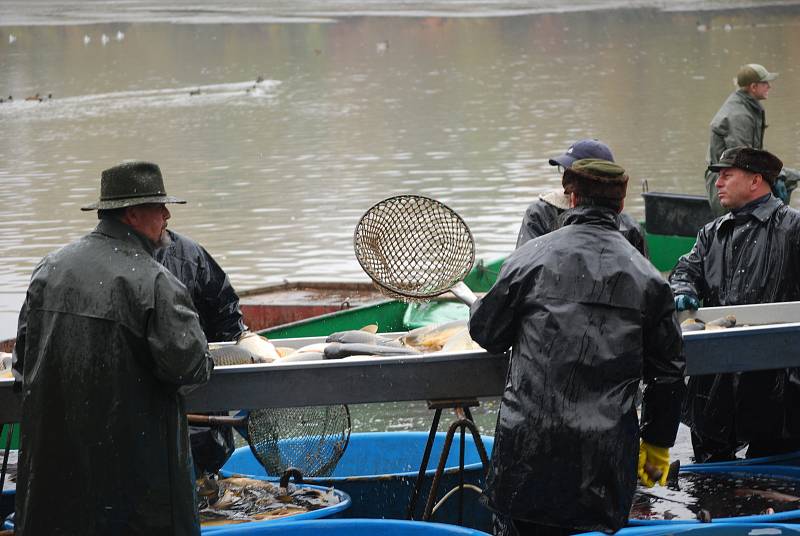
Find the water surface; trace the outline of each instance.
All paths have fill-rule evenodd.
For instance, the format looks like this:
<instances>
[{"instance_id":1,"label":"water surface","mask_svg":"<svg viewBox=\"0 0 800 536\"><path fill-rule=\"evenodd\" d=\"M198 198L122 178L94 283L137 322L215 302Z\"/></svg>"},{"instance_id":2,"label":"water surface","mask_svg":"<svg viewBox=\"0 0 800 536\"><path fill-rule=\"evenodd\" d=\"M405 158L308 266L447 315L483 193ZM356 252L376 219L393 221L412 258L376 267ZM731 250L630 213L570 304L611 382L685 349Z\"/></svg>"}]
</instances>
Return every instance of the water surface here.
<instances>
[{"instance_id":1,"label":"water surface","mask_svg":"<svg viewBox=\"0 0 800 536\"><path fill-rule=\"evenodd\" d=\"M767 146L795 167L794 138L800 125L793 101L800 84L800 11L794 6L718 10L723 3L639 2L636 9L614 9L614 2L463 2L405 3L401 14L393 3L176 2L3 2L0 13L0 96L14 95L13 103L0 103L0 207L0 339L12 336L22 295L34 265L43 255L86 233L95 225L94 215L77 210L97 198L100 171L126 158L149 159L161 165L169 193L187 198L189 205L174 207L171 227L202 242L228 272L236 288L250 288L285 279L364 279L352 251L352 231L361 213L390 194L413 193L435 197L460 212L474 232L479 258L505 256L513 247L522 212L540 190L558 185L559 177L546 162L576 139L593 135L607 142L632 176L626 208L637 217L644 215L639 184L646 179L651 190L701 193L708 121L732 88L731 79L740 63L756 60L781 73L766 105L768 116ZM44 101L24 101L38 92Z\"/></svg>"}]
</instances>

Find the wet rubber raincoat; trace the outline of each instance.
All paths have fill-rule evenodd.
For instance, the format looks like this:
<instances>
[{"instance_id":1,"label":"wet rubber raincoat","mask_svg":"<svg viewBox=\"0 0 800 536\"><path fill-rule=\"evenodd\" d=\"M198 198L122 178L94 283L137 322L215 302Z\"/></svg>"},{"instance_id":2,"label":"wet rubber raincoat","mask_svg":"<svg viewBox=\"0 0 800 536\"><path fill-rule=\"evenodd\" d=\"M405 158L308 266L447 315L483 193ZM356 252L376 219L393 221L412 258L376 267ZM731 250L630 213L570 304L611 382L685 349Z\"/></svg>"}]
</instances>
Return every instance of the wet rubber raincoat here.
<instances>
[{"instance_id":1,"label":"wet rubber raincoat","mask_svg":"<svg viewBox=\"0 0 800 536\"><path fill-rule=\"evenodd\" d=\"M518 235L516 246L518 248L529 240L541 236L561 227L565 211L541 199L536 199L526 210ZM629 215L625 213L618 213L616 217L617 224L621 233L642 255L647 256L646 243L640 227L636 221Z\"/></svg>"},{"instance_id":2,"label":"wet rubber raincoat","mask_svg":"<svg viewBox=\"0 0 800 536\"><path fill-rule=\"evenodd\" d=\"M745 146L761 150L764 143L764 133L766 128L765 111L760 102L743 89L732 92L712 119L710 126L710 139L706 161L708 165L718 163L723 152L728 149L740 146ZM705 176L706 190L712 211L717 215L725 214L725 209L720 205L717 191L715 184L719 174L706 169Z\"/></svg>"},{"instance_id":3,"label":"wet rubber raincoat","mask_svg":"<svg viewBox=\"0 0 800 536\"><path fill-rule=\"evenodd\" d=\"M763 199L717 219L702 228L691 251L680 258L670 277L670 282L675 295L686 294L702 300L704 307L795 301L800 298L800 214L770 194ZM729 444L746 442L753 439L800 437L800 368L691 377L683 420L703 439Z\"/></svg>"},{"instance_id":4,"label":"wet rubber raincoat","mask_svg":"<svg viewBox=\"0 0 800 536\"><path fill-rule=\"evenodd\" d=\"M167 230L171 240L169 245L156 251L154 257L186 286L199 315L199 320L208 342L235 341L246 330L239 304L239 298L232 286L227 275L208 252L199 244L186 236ZM197 427L190 425L189 430L193 459L199 471L217 472L231 456L235 448L233 432L230 426ZM226 411L214 414L227 415Z\"/></svg>"},{"instance_id":5,"label":"wet rubber raincoat","mask_svg":"<svg viewBox=\"0 0 800 536\"><path fill-rule=\"evenodd\" d=\"M14 365L15 377L22 393L21 448L19 458L15 524L19 535L127 534L170 535L200 534L182 393L186 388L208 381L213 365L197 315L186 288L153 258L150 242L127 225L114 220L102 220L93 232L44 258L35 269L19 319Z\"/></svg>"},{"instance_id":6,"label":"wet rubber raincoat","mask_svg":"<svg viewBox=\"0 0 800 536\"><path fill-rule=\"evenodd\" d=\"M504 352L511 346L511 358L497 423L494 446L485 494L489 507L500 514L529 522L578 530L615 530L626 524L636 484L639 437L664 448L674 444L684 390L682 341L669 286L650 263L618 232L613 210L579 206L568 213L563 227L525 244L508 257L493 288L471 307L470 336L489 352ZM646 381L641 430L634 403L641 378Z\"/></svg>"},{"instance_id":7,"label":"wet rubber raincoat","mask_svg":"<svg viewBox=\"0 0 800 536\"><path fill-rule=\"evenodd\" d=\"M232 286L227 275L208 252L199 244L186 236L167 230L172 242L166 247L156 250L155 259L162 264L186 286L199 315L202 328L209 342L234 341L246 330L239 304L239 298Z\"/></svg>"}]
</instances>

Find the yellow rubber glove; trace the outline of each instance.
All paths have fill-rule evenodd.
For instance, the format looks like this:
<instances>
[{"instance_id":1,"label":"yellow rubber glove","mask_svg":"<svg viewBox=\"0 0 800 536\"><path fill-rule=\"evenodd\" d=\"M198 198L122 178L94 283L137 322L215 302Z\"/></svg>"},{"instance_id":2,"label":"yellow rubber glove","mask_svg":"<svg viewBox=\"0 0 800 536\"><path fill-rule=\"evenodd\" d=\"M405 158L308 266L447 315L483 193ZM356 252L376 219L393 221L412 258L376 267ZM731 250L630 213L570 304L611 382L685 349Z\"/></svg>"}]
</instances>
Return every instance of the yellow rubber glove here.
<instances>
[{"instance_id":1,"label":"yellow rubber glove","mask_svg":"<svg viewBox=\"0 0 800 536\"><path fill-rule=\"evenodd\" d=\"M652 445L642 440L640 446L638 464L638 475L641 482L647 487L651 487L657 483L662 486L666 485L669 469L669 449Z\"/></svg>"}]
</instances>

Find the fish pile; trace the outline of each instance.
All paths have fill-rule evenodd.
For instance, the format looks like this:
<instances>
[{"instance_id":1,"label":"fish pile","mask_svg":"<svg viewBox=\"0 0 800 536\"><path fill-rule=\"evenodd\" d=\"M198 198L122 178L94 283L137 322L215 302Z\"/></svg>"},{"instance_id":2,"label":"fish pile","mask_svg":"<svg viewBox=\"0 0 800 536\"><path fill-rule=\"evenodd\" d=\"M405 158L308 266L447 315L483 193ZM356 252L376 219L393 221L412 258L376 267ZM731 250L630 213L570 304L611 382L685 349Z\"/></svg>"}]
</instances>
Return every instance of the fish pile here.
<instances>
[{"instance_id":1,"label":"fish pile","mask_svg":"<svg viewBox=\"0 0 800 536\"><path fill-rule=\"evenodd\" d=\"M290 484L285 488L269 481L240 477L217 479L206 476L196 481L198 500L198 508L202 526L210 526L242 523L282 518L338 504L340 499L333 489L320 489Z\"/></svg>"},{"instance_id":2,"label":"fish pile","mask_svg":"<svg viewBox=\"0 0 800 536\"><path fill-rule=\"evenodd\" d=\"M708 521L712 519L765 514L800 509L800 481L761 475L723 473L719 472L701 473L682 472L674 482L668 482L667 487L639 488L636 492L630 514L631 519L699 520Z\"/></svg>"},{"instance_id":3,"label":"fish pile","mask_svg":"<svg viewBox=\"0 0 800 536\"><path fill-rule=\"evenodd\" d=\"M2 488L0 491L7 492L14 492L16 489L18 450L10 450L6 470L5 480L2 484ZM4 453L0 451L0 465L3 461Z\"/></svg>"},{"instance_id":4,"label":"fish pile","mask_svg":"<svg viewBox=\"0 0 800 536\"><path fill-rule=\"evenodd\" d=\"M736 326L736 317L733 315L729 315L707 322L703 322L702 320L695 318L688 318L681 323L681 332L708 331L732 328Z\"/></svg>"},{"instance_id":5,"label":"fish pile","mask_svg":"<svg viewBox=\"0 0 800 536\"><path fill-rule=\"evenodd\" d=\"M275 348L281 357L276 363L329 359L338 359L357 356L389 356L418 355L436 352L456 352L482 349L470 338L466 319L442 324L434 324L413 330L403 335L392 337L377 333L377 326L373 325L366 326L360 330L350 330L330 334L323 343L312 344L298 349L282 347Z\"/></svg>"},{"instance_id":6,"label":"fish pile","mask_svg":"<svg viewBox=\"0 0 800 536\"><path fill-rule=\"evenodd\" d=\"M0 378L12 378L12 354L5 352L0 352Z\"/></svg>"}]
</instances>

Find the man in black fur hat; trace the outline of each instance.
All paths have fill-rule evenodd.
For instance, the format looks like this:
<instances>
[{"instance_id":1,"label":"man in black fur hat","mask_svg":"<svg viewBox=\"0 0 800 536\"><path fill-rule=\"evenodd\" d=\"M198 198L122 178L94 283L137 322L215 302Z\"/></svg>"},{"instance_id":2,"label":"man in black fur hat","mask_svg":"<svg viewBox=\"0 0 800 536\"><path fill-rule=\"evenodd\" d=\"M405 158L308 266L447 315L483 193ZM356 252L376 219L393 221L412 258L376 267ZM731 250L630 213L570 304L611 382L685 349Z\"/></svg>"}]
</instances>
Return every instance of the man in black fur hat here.
<instances>
[{"instance_id":1,"label":"man in black fur hat","mask_svg":"<svg viewBox=\"0 0 800 536\"><path fill-rule=\"evenodd\" d=\"M769 152L742 146L726 150L718 162L709 166L709 170L719 174L715 184L721 206L731 212L705 225L699 232L693 250L680 258L670 277L677 310L698 309L701 303L706 307L792 301L800 300L800 287L797 276L800 271L800 213L786 205L772 194L772 188L783 166L781 160ZM732 460L740 447L749 444L746 457L759 457L800 450L800 412L797 408L800 392L800 368L690 377L683 419L691 428L695 462L712 462Z\"/></svg>"}]
</instances>

